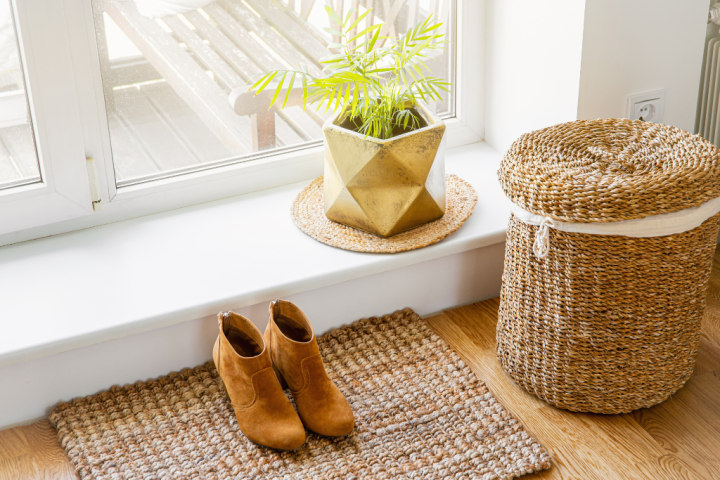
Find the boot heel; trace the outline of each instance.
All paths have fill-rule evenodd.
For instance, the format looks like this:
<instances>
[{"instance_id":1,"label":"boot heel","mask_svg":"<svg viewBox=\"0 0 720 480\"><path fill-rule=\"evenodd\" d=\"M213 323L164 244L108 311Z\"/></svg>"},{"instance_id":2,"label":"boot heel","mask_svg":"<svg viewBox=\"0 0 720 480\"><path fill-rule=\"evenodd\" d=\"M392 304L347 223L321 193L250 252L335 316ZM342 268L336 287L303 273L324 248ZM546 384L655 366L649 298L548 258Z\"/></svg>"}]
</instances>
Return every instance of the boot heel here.
<instances>
[{"instance_id":1,"label":"boot heel","mask_svg":"<svg viewBox=\"0 0 720 480\"><path fill-rule=\"evenodd\" d=\"M273 363L272 367L280 384L283 389L287 389L288 385L286 381L281 373Z\"/></svg>"}]
</instances>

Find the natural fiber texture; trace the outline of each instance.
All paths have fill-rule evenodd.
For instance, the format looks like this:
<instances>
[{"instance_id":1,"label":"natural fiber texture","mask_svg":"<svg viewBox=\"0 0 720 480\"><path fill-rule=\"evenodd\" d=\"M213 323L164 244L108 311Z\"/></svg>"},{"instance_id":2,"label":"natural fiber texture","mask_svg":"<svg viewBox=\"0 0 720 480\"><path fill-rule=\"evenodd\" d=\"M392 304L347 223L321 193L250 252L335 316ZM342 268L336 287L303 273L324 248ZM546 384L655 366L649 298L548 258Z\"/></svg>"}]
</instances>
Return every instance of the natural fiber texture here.
<instances>
[{"instance_id":1,"label":"natural fiber texture","mask_svg":"<svg viewBox=\"0 0 720 480\"><path fill-rule=\"evenodd\" d=\"M512 216L508 230L497 335L497 355L505 371L527 390L561 408L583 412L620 413L658 404L680 388L692 374L699 340L700 324L720 218L719 213L692 230L677 234L645 238L566 232L546 226L539 238L547 249L547 256L532 251L538 228ZM720 194L717 150L705 141L670 127L620 120L601 120L590 122L574 122L528 134L519 139L505 159L500 174L508 197L538 214L580 222L621 220L675 211L698 204Z\"/></svg>"},{"instance_id":2,"label":"natural fiber texture","mask_svg":"<svg viewBox=\"0 0 720 480\"><path fill-rule=\"evenodd\" d=\"M322 177L316 179L300 192L292 207L292 217L298 228L311 237L320 242L343 249L361 252L384 253L396 253L424 247L439 242L460 228L471 214L477 201L477 196L471 184L454 175L448 175L446 191L446 212L441 218L411 230L386 238L381 237L329 220L324 213Z\"/></svg>"},{"instance_id":3,"label":"natural fiber texture","mask_svg":"<svg viewBox=\"0 0 720 480\"><path fill-rule=\"evenodd\" d=\"M623 413L662 402L684 384L692 374L699 340L700 325L718 228L719 214L689 232L664 237L636 238L582 234L550 230L550 252L542 262L531 253L537 228L512 218L508 230L497 335L499 360L504 369L525 389L556 406L574 411L605 413Z\"/></svg>"},{"instance_id":4,"label":"natural fiber texture","mask_svg":"<svg viewBox=\"0 0 720 480\"><path fill-rule=\"evenodd\" d=\"M214 367L210 363L145 382L136 383L58 405L49 416L70 459L82 479L151 479L172 478L195 479L425 479L506 479L549 468L549 455L502 407L462 361L412 310L406 309L384 317L364 319L317 338L329 374L350 401L357 422L354 432L344 438L327 438L308 433L306 445L293 452L279 452L252 444L238 429L231 406Z\"/></svg>"},{"instance_id":5,"label":"natural fiber texture","mask_svg":"<svg viewBox=\"0 0 720 480\"><path fill-rule=\"evenodd\" d=\"M511 147L504 158L499 173L502 188L512 201L530 212L559 220L579 222L607 222L631 219L672 212L699 205L720 195L720 150L706 140L671 126L621 119L601 119L565 123L522 135Z\"/></svg>"}]
</instances>

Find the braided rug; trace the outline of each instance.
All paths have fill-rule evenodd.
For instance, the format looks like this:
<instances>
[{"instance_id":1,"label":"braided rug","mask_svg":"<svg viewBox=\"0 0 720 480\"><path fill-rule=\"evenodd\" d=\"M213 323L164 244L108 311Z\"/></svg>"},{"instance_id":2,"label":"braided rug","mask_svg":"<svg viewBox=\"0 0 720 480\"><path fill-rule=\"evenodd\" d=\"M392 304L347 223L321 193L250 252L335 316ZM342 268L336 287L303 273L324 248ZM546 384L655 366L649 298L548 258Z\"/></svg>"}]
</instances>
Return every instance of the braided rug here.
<instances>
[{"instance_id":1,"label":"braided rug","mask_svg":"<svg viewBox=\"0 0 720 480\"><path fill-rule=\"evenodd\" d=\"M508 479L550 468L550 456L502 406L462 360L409 308L386 316L363 319L317 338L329 374L349 400L355 414L356 428L347 438L326 438L308 432L306 444L295 452L281 452L252 444L239 430L231 407L212 362L155 379L120 387L57 405L49 416L80 479L292 479L296 480L373 479Z\"/></svg>"}]
</instances>

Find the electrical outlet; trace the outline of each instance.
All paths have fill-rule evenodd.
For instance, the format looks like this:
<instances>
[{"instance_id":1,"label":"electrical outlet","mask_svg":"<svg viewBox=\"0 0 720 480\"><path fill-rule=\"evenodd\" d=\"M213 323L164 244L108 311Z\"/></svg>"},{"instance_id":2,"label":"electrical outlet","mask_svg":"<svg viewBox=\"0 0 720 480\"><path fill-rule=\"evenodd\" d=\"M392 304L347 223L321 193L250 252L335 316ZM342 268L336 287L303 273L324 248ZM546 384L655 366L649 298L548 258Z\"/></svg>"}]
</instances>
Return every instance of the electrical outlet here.
<instances>
[{"instance_id":1,"label":"electrical outlet","mask_svg":"<svg viewBox=\"0 0 720 480\"><path fill-rule=\"evenodd\" d=\"M665 93L663 89L628 96L627 114L628 118L635 120L641 120L656 123L663 123Z\"/></svg>"}]
</instances>

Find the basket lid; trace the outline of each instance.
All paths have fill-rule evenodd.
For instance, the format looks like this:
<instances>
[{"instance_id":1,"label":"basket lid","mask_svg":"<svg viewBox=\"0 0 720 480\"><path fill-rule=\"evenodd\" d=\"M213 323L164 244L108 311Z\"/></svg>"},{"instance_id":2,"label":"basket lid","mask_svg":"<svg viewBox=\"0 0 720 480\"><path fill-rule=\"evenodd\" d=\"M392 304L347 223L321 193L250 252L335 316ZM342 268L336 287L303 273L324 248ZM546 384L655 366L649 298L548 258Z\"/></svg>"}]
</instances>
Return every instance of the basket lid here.
<instances>
[{"instance_id":1,"label":"basket lid","mask_svg":"<svg viewBox=\"0 0 720 480\"><path fill-rule=\"evenodd\" d=\"M720 149L704 139L672 126L622 119L600 119L588 121L574 121L527 133L514 142L503 159L498 173L501 185L509 199L519 206L533 213L559 220L584 223L621 221L677 211L696 206L720 196Z\"/></svg>"}]
</instances>

